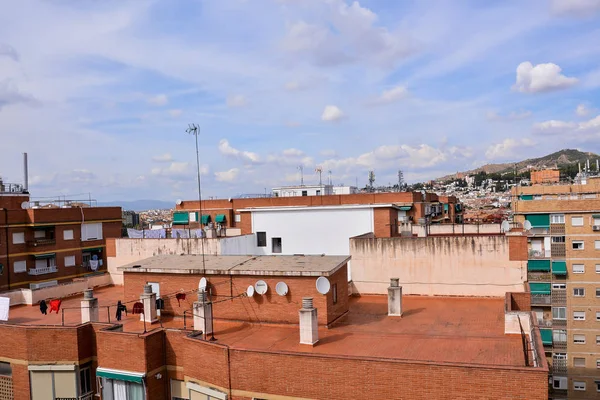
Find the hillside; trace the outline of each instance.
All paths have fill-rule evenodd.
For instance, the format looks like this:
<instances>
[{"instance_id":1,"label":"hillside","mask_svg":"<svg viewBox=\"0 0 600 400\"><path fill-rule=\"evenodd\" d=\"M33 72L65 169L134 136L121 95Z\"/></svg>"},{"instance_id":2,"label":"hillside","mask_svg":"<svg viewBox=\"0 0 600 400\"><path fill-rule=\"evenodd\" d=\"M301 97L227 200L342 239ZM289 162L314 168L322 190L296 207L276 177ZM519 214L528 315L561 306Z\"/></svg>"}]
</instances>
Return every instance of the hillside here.
<instances>
[{"instance_id":1,"label":"hillside","mask_svg":"<svg viewBox=\"0 0 600 400\"><path fill-rule=\"evenodd\" d=\"M582 162L582 166L589 158L592 169L595 169L596 159L600 159L599 155L589 152L584 152L574 149L564 149L539 158L533 158L511 163L487 164L475 169L461 172L457 174L471 175L483 171L487 173L504 173L513 172L516 166L517 173L521 173L533 168L538 169L542 168L563 167L569 165L575 165ZM436 180L446 180L455 178L455 174L439 178Z\"/></svg>"},{"instance_id":2,"label":"hillside","mask_svg":"<svg viewBox=\"0 0 600 400\"><path fill-rule=\"evenodd\" d=\"M169 209L174 208L176 202L169 202L157 200L138 200L134 201L116 201L98 202L98 206L116 206L121 207L125 210L144 211L154 209Z\"/></svg>"}]
</instances>

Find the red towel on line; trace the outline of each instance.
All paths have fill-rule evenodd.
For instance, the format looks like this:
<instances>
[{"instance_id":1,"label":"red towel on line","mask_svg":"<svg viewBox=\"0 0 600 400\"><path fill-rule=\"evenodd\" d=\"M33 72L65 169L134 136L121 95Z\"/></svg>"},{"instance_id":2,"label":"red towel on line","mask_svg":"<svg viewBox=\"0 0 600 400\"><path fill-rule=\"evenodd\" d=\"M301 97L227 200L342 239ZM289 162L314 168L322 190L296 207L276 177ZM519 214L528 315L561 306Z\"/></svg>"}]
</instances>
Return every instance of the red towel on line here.
<instances>
[{"instance_id":1,"label":"red towel on line","mask_svg":"<svg viewBox=\"0 0 600 400\"><path fill-rule=\"evenodd\" d=\"M52 310L56 311L57 315L58 314L58 310L60 310L60 303L62 303L62 301L58 300L50 300L50 311L48 312L52 312Z\"/></svg>"},{"instance_id":2,"label":"red towel on line","mask_svg":"<svg viewBox=\"0 0 600 400\"><path fill-rule=\"evenodd\" d=\"M135 302L137 303L134 303L132 313L135 314L143 314L144 312L144 308L143 303L139 302Z\"/></svg>"},{"instance_id":3,"label":"red towel on line","mask_svg":"<svg viewBox=\"0 0 600 400\"><path fill-rule=\"evenodd\" d=\"M180 302L181 300L185 300L186 298L186 294L184 293L177 293L176 296L176 298L178 302L178 306L180 306Z\"/></svg>"}]
</instances>

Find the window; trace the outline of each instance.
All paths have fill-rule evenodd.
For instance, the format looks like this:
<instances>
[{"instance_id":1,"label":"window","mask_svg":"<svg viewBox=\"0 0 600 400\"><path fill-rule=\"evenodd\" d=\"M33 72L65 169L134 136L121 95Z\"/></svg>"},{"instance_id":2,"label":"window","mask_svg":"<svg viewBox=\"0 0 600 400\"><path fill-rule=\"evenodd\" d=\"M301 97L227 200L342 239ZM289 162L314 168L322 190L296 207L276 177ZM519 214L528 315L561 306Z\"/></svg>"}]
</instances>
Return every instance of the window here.
<instances>
[{"instance_id":1,"label":"window","mask_svg":"<svg viewBox=\"0 0 600 400\"><path fill-rule=\"evenodd\" d=\"M303 190L301 194L303 195L301 196L308 196L308 192L305 190Z\"/></svg>"},{"instance_id":2,"label":"window","mask_svg":"<svg viewBox=\"0 0 600 400\"><path fill-rule=\"evenodd\" d=\"M553 285L552 283L552 288L555 290L566 290L566 284L562 283L554 283Z\"/></svg>"},{"instance_id":3,"label":"window","mask_svg":"<svg viewBox=\"0 0 600 400\"><path fill-rule=\"evenodd\" d=\"M597 335L596 338L596 344L599 345L600 345L600 335Z\"/></svg>"},{"instance_id":4,"label":"window","mask_svg":"<svg viewBox=\"0 0 600 400\"><path fill-rule=\"evenodd\" d=\"M98 240L102 239L102 223L89 223L82 225L82 240Z\"/></svg>"},{"instance_id":5,"label":"window","mask_svg":"<svg viewBox=\"0 0 600 400\"><path fill-rule=\"evenodd\" d=\"M585 320L585 311L574 311L573 314L573 319L576 320Z\"/></svg>"},{"instance_id":6,"label":"window","mask_svg":"<svg viewBox=\"0 0 600 400\"><path fill-rule=\"evenodd\" d=\"M573 263L572 268L573 273L585 273L585 265L583 264L574 264Z\"/></svg>"},{"instance_id":7,"label":"window","mask_svg":"<svg viewBox=\"0 0 600 400\"><path fill-rule=\"evenodd\" d=\"M45 230L34 230L34 238L37 239L41 239L45 238L46 234Z\"/></svg>"},{"instance_id":8,"label":"window","mask_svg":"<svg viewBox=\"0 0 600 400\"><path fill-rule=\"evenodd\" d=\"M24 232L16 232L12 234L13 240L13 244L21 244L25 243L25 236Z\"/></svg>"},{"instance_id":9,"label":"window","mask_svg":"<svg viewBox=\"0 0 600 400\"><path fill-rule=\"evenodd\" d=\"M191 222L195 222L197 221L197 217L198 213L196 212L189 212L188 217L188 221Z\"/></svg>"},{"instance_id":10,"label":"window","mask_svg":"<svg viewBox=\"0 0 600 400\"><path fill-rule=\"evenodd\" d=\"M282 253L282 242L281 238L274 238L276 237L272 238L272 253Z\"/></svg>"},{"instance_id":11,"label":"window","mask_svg":"<svg viewBox=\"0 0 600 400\"><path fill-rule=\"evenodd\" d=\"M267 245L266 232L257 232L257 247L266 247Z\"/></svg>"},{"instance_id":12,"label":"window","mask_svg":"<svg viewBox=\"0 0 600 400\"><path fill-rule=\"evenodd\" d=\"M593 225L600 225L600 218L594 217L593 220Z\"/></svg>"},{"instance_id":13,"label":"window","mask_svg":"<svg viewBox=\"0 0 600 400\"><path fill-rule=\"evenodd\" d=\"M595 245L595 249L598 250L600 250L600 240L595 240L594 245Z\"/></svg>"},{"instance_id":14,"label":"window","mask_svg":"<svg viewBox=\"0 0 600 400\"><path fill-rule=\"evenodd\" d=\"M584 344L586 343L585 336L584 334L574 334L573 337L573 343L578 344Z\"/></svg>"},{"instance_id":15,"label":"window","mask_svg":"<svg viewBox=\"0 0 600 400\"><path fill-rule=\"evenodd\" d=\"M52 258L43 259L39 259L35 260L35 267L36 269L47 268L55 267L56 265L56 260L53 256Z\"/></svg>"},{"instance_id":16,"label":"window","mask_svg":"<svg viewBox=\"0 0 600 400\"><path fill-rule=\"evenodd\" d=\"M551 223L558 224L564 224L565 222L565 218L564 214L551 214Z\"/></svg>"},{"instance_id":17,"label":"window","mask_svg":"<svg viewBox=\"0 0 600 400\"><path fill-rule=\"evenodd\" d=\"M596 312L596 321L600 321L600 312Z\"/></svg>"},{"instance_id":18,"label":"window","mask_svg":"<svg viewBox=\"0 0 600 400\"><path fill-rule=\"evenodd\" d=\"M600 359L597 359L596 364L596 368L599 369L600 369Z\"/></svg>"},{"instance_id":19,"label":"window","mask_svg":"<svg viewBox=\"0 0 600 400\"><path fill-rule=\"evenodd\" d=\"M584 248L584 241L577 240L573 240L572 243L572 249L575 250L583 250Z\"/></svg>"},{"instance_id":20,"label":"window","mask_svg":"<svg viewBox=\"0 0 600 400\"><path fill-rule=\"evenodd\" d=\"M597 388L597 392L600 392L600 381L596 380L595 383Z\"/></svg>"},{"instance_id":21,"label":"window","mask_svg":"<svg viewBox=\"0 0 600 400\"><path fill-rule=\"evenodd\" d=\"M596 273L600 273L600 264L596 264L595 267L595 269Z\"/></svg>"},{"instance_id":22,"label":"window","mask_svg":"<svg viewBox=\"0 0 600 400\"><path fill-rule=\"evenodd\" d=\"M542 200L543 198L543 196L541 195L534 195L533 198L533 200Z\"/></svg>"},{"instance_id":23,"label":"window","mask_svg":"<svg viewBox=\"0 0 600 400\"><path fill-rule=\"evenodd\" d=\"M553 388L556 389L560 389L565 390L567 389L568 379L567 377L553 377Z\"/></svg>"},{"instance_id":24,"label":"window","mask_svg":"<svg viewBox=\"0 0 600 400\"><path fill-rule=\"evenodd\" d=\"M566 318L566 307L552 307L552 313L553 319L561 320L565 320Z\"/></svg>"},{"instance_id":25,"label":"window","mask_svg":"<svg viewBox=\"0 0 600 400\"><path fill-rule=\"evenodd\" d=\"M64 266L66 267L75 266L75 256L65 256L64 259Z\"/></svg>"},{"instance_id":26,"label":"window","mask_svg":"<svg viewBox=\"0 0 600 400\"><path fill-rule=\"evenodd\" d=\"M566 330L554 330L553 333L553 341L556 342L566 342L567 340L567 334Z\"/></svg>"},{"instance_id":27,"label":"window","mask_svg":"<svg viewBox=\"0 0 600 400\"><path fill-rule=\"evenodd\" d=\"M27 263L24 259L23 261L16 261L13 263L14 271L15 273L26 272L27 270Z\"/></svg>"},{"instance_id":28,"label":"window","mask_svg":"<svg viewBox=\"0 0 600 400\"><path fill-rule=\"evenodd\" d=\"M585 295L585 289L583 288L573 288L573 296L578 297L584 297Z\"/></svg>"},{"instance_id":29,"label":"window","mask_svg":"<svg viewBox=\"0 0 600 400\"><path fill-rule=\"evenodd\" d=\"M565 236L555 236L553 237L552 238L552 243L565 243Z\"/></svg>"},{"instance_id":30,"label":"window","mask_svg":"<svg viewBox=\"0 0 600 400\"><path fill-rule=\"evenodd\" d=\"M319 196L321 195L321 190L316 190L316 195Z\"/></svg>"},{"instance_id":31,"label":"window","mask_svg":"<svg viewBox=\"0 0 600 400\"><path fill-rule=\"evenodd\" d=\"M89 367L85 367L81 369L80 368L79 375L80 393L81 395L85 395L92 392L91 379L91 372Z\"/></svg>"},{"instance_id":32,"label":"window","mask_svg":"<svg viewBox=\"0 0 600 400\"><path fill-rule=\"evenodd\" d=\"M576 367L585 367L585 358L581 357L574 357L573 360L573 366Z\"/></svg>"},{"instance_id":33,"label":"window","mask_svg":"<svg viewBox=\"0 0 600 400\"><path fill-rule=\"evenodd\" d=\"M0 376L11 377L12 377L12 371L11 364L7 362L0 362Z\"/></svg>"},{"instance_id":34,"label":"window","mask_svg":"<svg viewBox=\"0 0 600 400\"><path fill-rule=\"evenodd\" d=\"M338 299L337 294L337 283L332 285L332 292L333 304L337 304Z\"/></svg>"},{"instance_id":35,"label":"window","mask_svg":"<svg viewBox=\"0 0 600 400\"><path fill-rule=\"evenodd\" d=\"M235 222L241 222L241 214L236 214L234 218L235 218Z\"/></svg>"},{"instance_id":36,"label":"window","mask_svg":"<svg viewBox=\"0 0 600 400\"><path fill-rule=\"evenodd\" d=\"M74 237L73 230L64 230L63 233L63 239L66 240L73 240Z\"/></svg>"},{"instance_id":37,"label":"window","mask_svg":"<svg viewBox=\"0 0 600 400\"><path fill-rule=\"evenodd\" d=\"M567 356L566 353L554 353L553 355L553 359L558 360L567 360Z\"/></svg>"},{"instance_id":38,"label":"window","mask_svg":"<svg viewBox=\"0 0 600 400\"><path fill-rule=\"evenodd\" d=\"M103 376L102 381L102 399L135 400L141 400L145 399L144 387L140 383L104 378Z\"/></svg>"},{"instance_id":39,"label":"window","mask_svg":"<svg viewBox=\"0 0 600 400\"><path fill-rule=\"evenodd\" d=\"M573 381L573 389L577 391L585 391L586 389L586 383L583 381Z\"/></svg>"},{"instance_id":40,"label":"window","mask_svg":"<svg viewBox=\"0 0 600 400\"><path fill-rule=\"evenodd\" d=\"M583 224L584 220L583 217L579 216L577 217L573 216L572 218L571 216L571 225L574 226L583 226L584 222Z\"/></svg>"},{"instance_id":41,"label":"window","mask_svg":"<svg viewBox=\"0 0 600 400\"><path fill-rule=\"evenodd\" d=\"M596 288L596 297L600 297L600 288Z\"/></svg>"}]
</instances>

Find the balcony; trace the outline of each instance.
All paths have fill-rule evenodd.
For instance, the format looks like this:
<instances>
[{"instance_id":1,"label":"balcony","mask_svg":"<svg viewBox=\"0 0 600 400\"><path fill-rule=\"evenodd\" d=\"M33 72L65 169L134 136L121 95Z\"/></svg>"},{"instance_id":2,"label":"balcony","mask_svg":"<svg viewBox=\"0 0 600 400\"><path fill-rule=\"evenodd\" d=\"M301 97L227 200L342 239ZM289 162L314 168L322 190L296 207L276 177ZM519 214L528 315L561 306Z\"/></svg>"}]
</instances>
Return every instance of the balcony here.
<instances>
[{"instance_id":1,"label":"balcony","mask_svg":"<svg viewBox=\"0 0 600 400\"><path fill-rule=\"evenodd\" d=\"M561 236L565 234L565 224L551 224L550 227L550 231L553 236Z\"/></svg>"},{"instance_id":2,"label":"balcony","mask_svg":"<svg viewBox=\"0 0 600 400\"><path fill-rule=\"evenodd\" d=\"M564 257L566 253L566 248L565 243L552 243L551 246L551 255L554 257Z\"/></svg>"},{"instance_id":3,"label":"balcony","mask_svg":"<svg viewBox=\"0 0 600 400\"><path fill-rule=\"evenodd\" d=\"M537 236L545 236L550 234L550 228L546 227L533 227L528 231L530 235Z\"/></svg>"},{"instance_id":4,"label":"balcony","mask_svg":"<svg viewBox=\"0 0 600 400\"><path fill-rule=\"evenodd\" d=\"M93 392L87 394L80 396L79 396L78 400L93 400L95 395L94 394Z\"/></svg>"},{"instance_id":5,"label":"balcony","mask_svg":"<svg viewBox=\"0 0 600 400\"><path fill-rule=\"evenodd\" d=\"M532 292L531 297L531 305L550 305L551 303L551 297L550 295L542 294L533 294Z\"/></svg>"},{"instance_id":6,"label":"balcony","mask_svg":"<svg viewBox=\"0 0 600 400\"><path fill-rule=\"evenodd\" d=\"M531 282L548 282L552 280L552 276L550 272L545 272L529 271L527 279Z\"/></svg>"},{"instance_id":7,"label":"balcony","mask_svg":"<svg viewBox=\"0 0 600 400\"><path fill-rule=\"evenodd\" d=\"M58 267L54 266L53 267L49 267L39 268L29 269L28 274L37 276L38 275L42 275L55 273L57 272L57 268Z\"/></svg>"},{"instance_id":8,"label":"balcony","mask_svg":"<svg viewBox=\"0 0 600 400\"><path fill-rule=\"evenodd\" d=\"M537 322L539 327L542 328L552 328L552 320L548 320L538 319Z\"/></svg>"},{"instance_id":9,"label":"balcony","mask_svg":"<svg viewBox=\"0 0 600 400\"><path fill-rule=\"evenodd\" d=\"M554 305L566 305L566 290L555 290L553 289L551 293L552 303Z\"/></svg>"},{"instance_id":10,"label":"balcony","mask_svg":"<svg viewBox=\"0 0 600 400\"><path fill-rule=\"evenodd\" d=\"M541 259L550 258L551 254L550 250L546 250L542 249L543 250L529 250L528 254L528 258L531 259Z\"/></svg>"},{"instance_id":11,"label":"balcony","mask_svg":"<svg viewBox=\"0 0 600 400\"><path fill-rule=\"evenodd\" d=\"M36 239L27 242L28 246L33 247L43 246L50 245L55 245L56 241L54 238L50 238L46 239L47 238L42 238L40 239Z\"/></svg>"},{"instance_id":12,"label":"balcony","mask_svg":"<svg viewBox=\"0 0 600 400\"><path fill-rule=\"evenodd\" d=\"M566 340L553 340L553 349L555 349L561 352L567 348L567 344Z\"/></svg>"},{"instance_id":13,"label":"balcony","mask_svg":"<svg viewBox=\"0 0 600 400\"><path fill-rule=\"evenodd\" d=\"M566 374L567 372L567 360L561 359L553 359L552 366L552 373L555 374Z\"/></svg>"},{"instance_id":14,"label":"balcony","mask_svg":"<svg viewBox=\"0 0 600 400\"><path fill-rule=\"evenodd\" d=\"M567 326L567 322L566 319L553 319L552 322L552 324L554 328L561 327L565 327Z\"/></svg>"}]
</instances>

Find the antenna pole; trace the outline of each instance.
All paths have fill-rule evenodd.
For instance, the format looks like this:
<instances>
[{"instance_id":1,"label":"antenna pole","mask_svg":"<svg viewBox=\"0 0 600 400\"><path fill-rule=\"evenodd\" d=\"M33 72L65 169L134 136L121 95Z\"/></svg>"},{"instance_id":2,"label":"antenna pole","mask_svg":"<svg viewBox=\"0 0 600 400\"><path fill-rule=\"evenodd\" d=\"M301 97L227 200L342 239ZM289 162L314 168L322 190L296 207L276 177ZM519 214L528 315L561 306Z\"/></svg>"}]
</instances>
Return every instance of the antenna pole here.
<instances>
[{"instance_id":1,"label":"antenna pole","mask_svg":"<svg viewBox=\"0 0 600 400\"><path fill-rule=\"evenodd\" d=\"M332 185L332 178L331 180L332 171L330 170L328 170L328 179L329 185Z\"/></svg>"},{"instance_id":2,"label":"antenna pole","mask_svg":"<svg viewBox=\"0 0 600 400\"><path fill-rule=\"evenodd\" d=\"M201 184L201 176L199 162L199 156L198 137L200 133L200 127L195 124L189 124L188 129L187 127L186 132L195 136L196 159L197 163L197 177L198 189L199 211L199 219L200 227L202 234L201 241L202 263L203 271L203 275L205 272L205 265L204 236L204 232L202 229L202 207Z\"/></svg>"},{"instance_id":3,"label":"antenna pole","mask_svg":"<svg viewBox=\"0 0 600 400\"><path fill-rule=\"evenodd\" d=\"M300 170L301 178L301 186L304 186L303 173L303 167L301 164L299 167L298 165L299 172Z\"/></svg>"}]
</instances>

